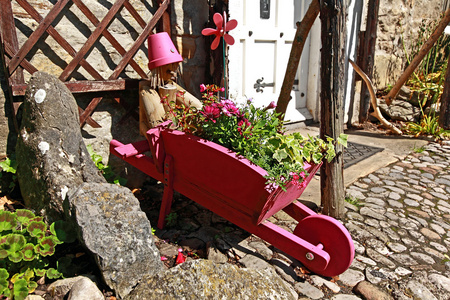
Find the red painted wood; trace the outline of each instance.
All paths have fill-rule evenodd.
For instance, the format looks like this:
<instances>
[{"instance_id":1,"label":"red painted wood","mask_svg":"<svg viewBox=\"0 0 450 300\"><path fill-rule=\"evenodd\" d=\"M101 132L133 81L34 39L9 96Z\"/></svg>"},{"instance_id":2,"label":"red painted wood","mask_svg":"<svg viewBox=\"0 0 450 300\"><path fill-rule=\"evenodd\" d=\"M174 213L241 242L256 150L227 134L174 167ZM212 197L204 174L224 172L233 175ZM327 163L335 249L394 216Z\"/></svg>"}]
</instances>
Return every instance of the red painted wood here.
<instances>
[{"instance_id":1,"label":"red painted wood","mask_svg":"<svg viewBox=\"0 0 450 300\"><path fill-rule=\"evenodd\" d=\"M158 222L158 228L163 229L166 223L166 218L170 212L173 199L174 188L173 187L173 176L174 178L173 169L173 157L170 155L166 155L164 166L164 189L160 211Z\"/></svg>"},{"instance_id":2,"label":"red painted wood","mask_svg":"<svg viewBox=\"0 0 450 300\"><path fill-rule=\"evenodd\" d=\"M328 266L324 269L316 269L316 265L306 265L308 269L322 275L331 277L343 273L351 264L353 260L355 251L353 242L350 235L344 226L337 220L329 216L315 214L304 219L299 223L294 231L294 234L301 238L306 240L315 245L321 244L323 248L330 256L330 260Z\"/></svg>"},{"instance_id":3,"label":"red painted wood","mask_svg":"<svg viewBox=\"0 0 450 300\"><path fill-rule=\"evenodd\" d=\"M122 157L126 158L134 156L150 151L150 148L148 143L146 140L142 140L144 141L141 141L120 146L114 148L117 153Z\"/></svg>"},{"instance_id":4,"label":"red painted wood","mask_svg":"<svg viewBox=\"0 0 450 300\"><path fill-rule=\"evenodd\" d=\"M130 156L126 157L116 151L116 149L124 146L125 145L115 139L110 142L110 153L120 158L142 171L146 174L156 179L156 180L163 181L163 174L157 170L154 163L152 158L143 154L138 154L134 156Z\"/></svg>"},{"instance_id":5,"label":"red painted wood","mask_svg":"<svg viewBox=\"0 0 450 300\"><path fill-rule=\"evenodd\" d=\"M301 190L296 189L291 192L289 186L287 192L280 191L276 186L267 185L263 176L268 172L226 148L211 142L167 128L167 123L147 131L147 139L152 156L152 160L141 153L139 149L142 142L125 145L113 140L111 144L111 153L120 157L156 179L164 182L165 187L158 225L161 229L170 210L174 189L182 194L247 231L260 237L303 263L309 269L324 276L334 276L346 271L354 257L354 247L350 235L343 225L331 217L318 215L302 204L294 201ZM255 222L255 215L263 219L280 207L300 222L293 234L267 221ZM310 167L310 176L317 171L320 165ZM269 209L263 213L258 209L266 207L269 202ZM313 255L312 261L306 258ZM146 163L141 163L147 157Z\"/></svg>"},{"instance_id":6,"label":"red painted wood","mask_svg":"<svg viewBox=\"0 0 450 300\"><path fill-rule=\"evenodd\" d=\"M322 164L312 166L309 164L305 164L305 168L310 174L304 179L305 185L300 188L292 182L288 184L285 192L278 186L276 191L272 193L264 203L261 202L255 212L254 218L256 223L258 224L265 220L277 212L283 209L294 201L300 197L315 174Z\"/></svg>"}]
</instances>

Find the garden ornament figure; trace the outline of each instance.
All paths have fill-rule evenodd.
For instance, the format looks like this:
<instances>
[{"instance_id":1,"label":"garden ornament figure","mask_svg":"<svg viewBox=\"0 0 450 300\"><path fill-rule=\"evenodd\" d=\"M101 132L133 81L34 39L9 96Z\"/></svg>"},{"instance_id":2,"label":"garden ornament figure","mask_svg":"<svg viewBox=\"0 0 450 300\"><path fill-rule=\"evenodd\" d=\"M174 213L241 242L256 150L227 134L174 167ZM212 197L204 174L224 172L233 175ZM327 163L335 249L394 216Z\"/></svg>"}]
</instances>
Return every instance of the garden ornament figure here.
<instances>
[{"instance_id":1,"label":"garden ornament figure","mask_svg":"<svg viewBox=\"0 0 450 300\"><path fill-rule=\"evenodd\" d=\"M161 100L164 97L168 97L170 101L176 102L188 106L193 106L199 109L203 106L199 100L175 82L179 66L179 63L183 61L183 57L180 55L167 32L154 33L148 37L148 53L149 61L148 66L150 70L150 80L140 82L139 112L140 134L145 135L146 131L162 122L166 114L167 107L164 107Z\"/></svg>"}]
</instances>

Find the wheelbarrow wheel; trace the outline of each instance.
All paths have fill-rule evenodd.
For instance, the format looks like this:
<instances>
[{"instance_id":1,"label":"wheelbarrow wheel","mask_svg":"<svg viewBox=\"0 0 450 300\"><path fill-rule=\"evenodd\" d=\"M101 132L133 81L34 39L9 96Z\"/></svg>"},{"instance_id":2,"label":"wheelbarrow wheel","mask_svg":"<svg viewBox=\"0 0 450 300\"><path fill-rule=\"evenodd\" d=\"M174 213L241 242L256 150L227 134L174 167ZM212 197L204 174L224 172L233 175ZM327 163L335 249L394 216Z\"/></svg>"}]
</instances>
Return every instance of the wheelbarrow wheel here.
<instances>
[{"instance_id":1,"label":"wheelbarrow wheel","mask_svg":"<svg viewBox=\"0 0 450 300\"><path fill-rule=\"evenodd\" d=\"M309 270L317 274L329 277L338 275L344 272L352 263L354 256L354 244L347 230L340 222L333 218L325 215L312 215L301 220L295 229L294 234L312 244L316 246L320 244L323 246L323 250L329 254L330 260L326 268L322 270L315 269L313 264L308 264L309 260L306 257L302 262Z\"/></svg>"}]
</instances>

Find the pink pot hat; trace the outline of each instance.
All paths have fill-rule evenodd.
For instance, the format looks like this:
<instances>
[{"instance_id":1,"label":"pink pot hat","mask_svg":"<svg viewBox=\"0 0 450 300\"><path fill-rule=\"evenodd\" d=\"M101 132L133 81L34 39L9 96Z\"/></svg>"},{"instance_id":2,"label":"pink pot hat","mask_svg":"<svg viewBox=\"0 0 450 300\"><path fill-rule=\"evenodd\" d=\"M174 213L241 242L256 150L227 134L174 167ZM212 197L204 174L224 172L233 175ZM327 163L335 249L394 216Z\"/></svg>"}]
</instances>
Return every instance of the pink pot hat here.
<instances>
[{"instance_id":1,"label":"pink pot hat","mask_svg":"<svg viewBox=\"0 0 450 300\"><path fill-rule=\"evenodd\" d=\"M148 66L150 70L161 66L169 64L183 61L182 56L178 52L169 36L166 32L161 32L159 33L153 34L148 37L148 52L149 62Z\"/></svg>"}]
</instances>

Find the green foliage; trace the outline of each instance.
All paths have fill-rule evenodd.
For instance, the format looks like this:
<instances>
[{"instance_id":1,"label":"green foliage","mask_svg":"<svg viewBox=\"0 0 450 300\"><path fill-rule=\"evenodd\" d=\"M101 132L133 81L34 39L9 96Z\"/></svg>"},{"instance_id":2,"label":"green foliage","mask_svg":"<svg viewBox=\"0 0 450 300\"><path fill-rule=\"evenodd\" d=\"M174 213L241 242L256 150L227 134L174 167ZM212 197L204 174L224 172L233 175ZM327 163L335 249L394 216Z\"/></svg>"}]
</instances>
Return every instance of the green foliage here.
<instances>
[{"instance_id":1,"label":"green foliage","mask_svg":"<svg viewBox=\"0 0 450 300\"><path fill-rule=\"evenodd\" d=\"M359 208L359 207L363 206L363 204L359 202L359 199L351 196L347 196L345 199L345 201Z\"/></svg>"},{"instance_id":2,"label":"green foliage","mask_svg":"<svg viewBox=\"0 0 450 300\"><path fill-rule=\"evenodd\" d=\"M165 221L166 219L166 225L169 227L175 226L177 222L178 216L176 212L172 212L167 215Z\"/></svg>"},{"instance_id":3,"label":"green foliage","mask_svg":"<svg viewBox=\"0 0 450 300\"><path fill-rule=\"evenodd\" d=\"M429 135L433 136L437 140L441 140L450 138L450 130L446 130L440 127L438 120L438 116L432 115L423 115L422 120L418 123L409 122L404 126L403 130L407 133L413 135L417 137L421 135Z\"/></svg>"},{"instance_id":4,"label":"green foliage","mask_svg":"<svg viewBox=\"0 0 450 300\"><path fill-rule=\"evenodd\" d=\"M90 154L91 158L104 177L107 181L107 182L116 184L121 185L125 185L127 181L126 179L119 176L115 174L112 170L110 166L106 165L104 165L102 156L98 154L93 150L92 145L87 145L87 149L89 154Z\"/></svg>"},{"instance_id":5,"label":"green foliage","mask_svg":"<svg viewBox=\"0 0 450 300\"><path fill-rule=\"evenodd\" d=\"M49 230L43 221L42 217L38 217L31 211L24 209L19 209L13 213L6 211L0 211L0 298L3 296L16 299L23 299L37 287L37 283L34 280L35 277L41 277L45 275L49 278L54 279L64 276L57 263L57 269L47 268L49 264L45 257L52 256L55 252L55 246L66 241L73 241L75 236L68 237L68 233L74 232L66 222L60 221L51 224ZM62 230L68 230L63 235ZM60 265L67 264L67 260Z\"/></svg>"},{"instance_id":6,"label":"green foliage","mask_svg":"<svg viewBox=\"0 0 450 300\"><path fill-rule=\"evenodd\" d=\"M214 85L201 85L201 91L203 95L203 106L201 110L197 110L186 105L173 103L165 103L169 108L168 116L178 129L217 143L245 157L268 172L268 183L273 183L283 188L291 181L301 184L305 177L304 162L311 162L317 164L324 160L330 161L336 156L335 147L336 143L346 146L347 142L347 135L342 135L335 141L330 138L322 139L310 136L306 138L299 133L286 134L279 114L272 110L276 107L273 102L265 108L257 108L249 98L246 104L238 107L232 100L220 99L219 94L222 89Z\"/></svg>"},{"instance_id":7,"label":"green foliage","mask_svg":"<svg viewBox=\"0 0 450 300\"><path fill-rule=\"evenodd\" d=\"M17 166L17 162L14 157L14 155L10 157L7 157L4 161L0 161L0 167L2 171L1 173L0 171L0 178L4 177L3 176L3 172L12 174L12 177L8 187L10 193L16 187L17 175L16 177Z\"/></svg>"},{"instance_id":8,"label":"green foliage","mask_svg":"<svg viewBox=\"0 0 450 300\"><path fill-rule=\"evenodd\" d=\"M418 147L417 147L414 145L413 151L416 153L422 153L424 150L425 152L425 150L424 146Z\"/></svg>"},{"instance_id":9,"label":"green foliage","mask_svg":"<svg viewBox=\"0 0 450 300\"><path fill-rule=\"evenodd\" d=\"M409 79L408 84L412 89L423 93L425 97L423 101L433 100L433 103L437 101L443 89L443 83L445 76L447 65L448 57L450 53L450 36L442 34L435 43L431 49L420 63L413 74L412 78ZM414 37L415 43L412 43L409 55L403 40L403 45L408 63L418 54L424 43L426 43L438 24L438 20L429 21L423 20L417 33L417 37Z\"/></svg>"}]
</instances>

